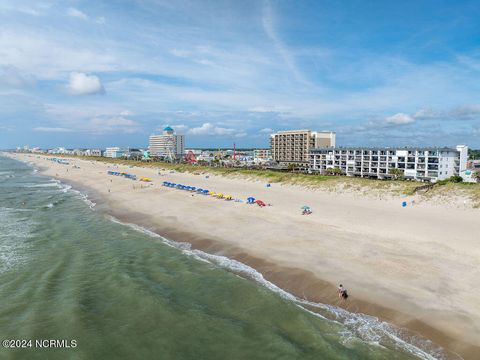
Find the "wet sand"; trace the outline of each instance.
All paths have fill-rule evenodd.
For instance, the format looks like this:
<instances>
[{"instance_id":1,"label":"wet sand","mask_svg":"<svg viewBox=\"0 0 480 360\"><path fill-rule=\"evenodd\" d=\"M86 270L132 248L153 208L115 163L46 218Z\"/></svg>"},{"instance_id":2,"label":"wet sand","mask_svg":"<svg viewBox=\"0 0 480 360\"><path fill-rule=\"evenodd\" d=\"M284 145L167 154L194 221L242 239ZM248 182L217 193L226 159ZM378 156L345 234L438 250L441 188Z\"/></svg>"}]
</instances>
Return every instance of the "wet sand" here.
<instances>
[{"instance_id":1,"label":"wet sand","mask_svg":"<svg viewBox=\"0 0 480 360\"><path fill-rule=\"evenodd\" d=\"M210 176L164 172L159 176L154 169L129 168L125 167L116 169L154 178L154 186L145 185L122 178L107 176L107 164L75 160L80 169L22 155L21 159L32 161L44 168L42 174L70 182L89 190L90 194L104 203L104 208L122 221L142 225L172 240L189 242L199 249L238 260L256 269L276 285L302 298L343 307L350 311L370 314L419 334L468 359L474 359L480 350L480 299L479 286L480 250L474 236L478 226L478 210L422 204L406 209L399 205L405 198L386 197L382 200L374 200L358 194L334 194L291 186L274 185L267 189L264 183ZM219 200L159 186L163 180L207 188L243 198L252 195L274 205L264 208ZM351 296L347 302L340 301L336 294L336 285L341 282L348 288ZM308 217L300 215L300 207L305 204L312 206L314 213Z\"/></svg>"}]
</instances>

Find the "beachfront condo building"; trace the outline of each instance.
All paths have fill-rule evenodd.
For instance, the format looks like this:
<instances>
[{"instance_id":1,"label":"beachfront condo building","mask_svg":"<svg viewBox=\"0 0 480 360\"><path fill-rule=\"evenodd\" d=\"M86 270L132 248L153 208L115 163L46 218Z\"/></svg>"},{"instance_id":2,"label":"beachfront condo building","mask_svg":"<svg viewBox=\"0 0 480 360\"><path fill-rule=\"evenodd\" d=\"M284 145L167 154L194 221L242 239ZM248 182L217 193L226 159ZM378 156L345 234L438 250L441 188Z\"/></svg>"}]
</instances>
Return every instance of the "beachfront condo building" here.
<instances>
[{"instance_id":1,"label":"beachfront condo building","mask_svg":"<svg viewBox=\"0 0 480 360\"><path fill-rule=\"evenodd\" d=\"M149 146L150 156L168 158L166 159L172 160L181 158L185 152L185 135L176 135L173 128L167 126L163 131L163 135L151 135L149 139Z\"/></svg>"},{"instance_id":2,"label":"beachfront condo building","mask_svg":"<svg viewBox=\"0 0 480 360\"><path fill-rule=\"evenodd\" d=\"M336 136L335 132L319 132L308 130L293 130L289 131L280 131L271 135L271 153L273 160L282 163L295 163L299 165L308 165L310 150L315 148L330 147L335 147L335 142Z\"/></svg>"},{"instance_id":3,"label":"beachfront condo building","mask_svg":"<svg viewBox=\"0 0 480 360\"><path fill-rule=\"evenodd\" d=\"M124 153L125 153L124 150L123 150L118 147L107 147L105 150L104 155L105 157L112 158L119 158L123 157Z\"/></svg>"},{"instance_id":4,"label":"beachfront condo building","mask_svg":"<svg viewBox=\"0 0 480 360\"><path fill-rule=\"evenodd\" d=\"M412 148L376 148L356 147L322 148L312 149L310 155L309 172L323 174L331 173L333 168L345 175L385 179L397 176L398 171L392 169L399 169L403 178L433 182L457 175L461 176L466 168L468 156L468 146L460 145L455 148L440 148L436 147Z\"/></svg>"}]
</instances>

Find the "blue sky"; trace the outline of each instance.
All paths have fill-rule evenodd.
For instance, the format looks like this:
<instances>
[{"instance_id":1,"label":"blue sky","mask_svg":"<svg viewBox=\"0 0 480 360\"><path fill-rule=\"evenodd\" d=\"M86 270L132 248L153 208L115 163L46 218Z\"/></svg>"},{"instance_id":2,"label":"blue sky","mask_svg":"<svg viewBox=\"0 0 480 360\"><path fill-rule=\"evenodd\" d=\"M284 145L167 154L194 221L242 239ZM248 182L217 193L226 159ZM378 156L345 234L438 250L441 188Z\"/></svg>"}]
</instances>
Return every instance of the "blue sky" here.
<instances>
[{"instance_id":1,"label":"blue sky","mask_svg":"<svg viewBox=\"0 0 480 360\"><path fill-rule=\"evenodd\" d=\"M148 1L0 1L0 149L19 145L83 147L127 146L145 147L149 135L168 125L185 134L188 147L214 146L267 147L270 131L301 128L336 131L338 145L396 146L465 144L480 149L480 3L476 1L239 1Z\"/></svg>"}]
</instances>

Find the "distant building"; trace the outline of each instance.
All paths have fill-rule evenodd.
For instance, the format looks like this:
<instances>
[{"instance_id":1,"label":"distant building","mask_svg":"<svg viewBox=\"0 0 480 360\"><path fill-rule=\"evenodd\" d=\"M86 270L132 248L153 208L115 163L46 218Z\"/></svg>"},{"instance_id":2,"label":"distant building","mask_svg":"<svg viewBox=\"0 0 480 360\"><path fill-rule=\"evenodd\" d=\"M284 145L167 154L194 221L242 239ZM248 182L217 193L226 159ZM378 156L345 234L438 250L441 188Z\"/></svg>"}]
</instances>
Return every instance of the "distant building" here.
<instances>
[{"instance_id":1,"label":"distant building","mask_svg":"<svg viewBox=\"0 0 480 360\"><path fill-rule=\"evenodd\" d=\"M271 153L273 160L278 162L293 163L301 165L307 165L309 161L309 154L311 149L323 147L335 147L336 136L335 132L317 132L309 130L292 130L290 131L282 131L272 134L271 135Z\"/></svg>"},{"instance_id":2,"label":"distant building","mask_svg":"<svg viewBox=\"0 0 480 360\"><path fill-rule=\"evenodd\" d=\"M480 169L480 160L469 160L467 163L467 168L470 169Z\"/></svg>"},{"instance_id":3,"label":"distant building","mask_svg":"<svg viewBox=\"0 0 480 360\"><path fill-rule=\"evenodd\" d=\"M143 157L144 153L145 152L141 149L129 148L124 152L124 157L128 158L129 159L139 159Z\"/></svg>"},{"instance_id":4,"label":"distant building","mask_svg":"<svg viewBox=\"0 0 480 360\"><path fill-rule=\"evenodd\" d=\"M464 145L460 145L455 148L421 148L374 148L358 147L336 148L317 148L310 151L309 172L324 174L335 168L340 169L343 174L349 176L371 177L381 179L392 178L391 169L401 169L404 178L409 179L428 181L434 181L445 179L455 175L459 176L466 171L468 147Z\"/></svg>"},{"instance_id":5,"label":"distant building","mask_svg":"<svg viewBox=\"0 0 480 360\"><path fill-rule=\"evenodd\" d=\"M102 156L102 150L98 149L88 149L85 151L85 155L88 156L98 156L98 157Z\"/></svg>"},{"instance_id":6,"label":"distant building","mask_svg":"<svg viewBox=\"0 0 480 360\"><path fill-rule=\"evenodd\" d=\"M104 153L104 156L110 158L122 158L125 152L118 147L107 147Z\"/></svg>"},{"instance_id":7,"label":"distant building","mask_svg":"<svg viewBox=\"0 0 480 360\"><path fill-rule=\"evenodd\" d=\"M253 159L256 160L262 160L267 161L272 159L272 151L269 149L255 149L253 152Z\"/></svg>"},{"instance_id":8,"label":"distant building","mask_svg":"<svg viewBox=\"0 0 480 360\"><path fill-rule=\"evenodd\" d=\"M162 157L173 160L181 158L185 152L185 136L175 134L174 129L168 126L169 127L164 128L162 135L151 135L149 139L149 148L151 156Z\"/></svg>"}]
</instances>

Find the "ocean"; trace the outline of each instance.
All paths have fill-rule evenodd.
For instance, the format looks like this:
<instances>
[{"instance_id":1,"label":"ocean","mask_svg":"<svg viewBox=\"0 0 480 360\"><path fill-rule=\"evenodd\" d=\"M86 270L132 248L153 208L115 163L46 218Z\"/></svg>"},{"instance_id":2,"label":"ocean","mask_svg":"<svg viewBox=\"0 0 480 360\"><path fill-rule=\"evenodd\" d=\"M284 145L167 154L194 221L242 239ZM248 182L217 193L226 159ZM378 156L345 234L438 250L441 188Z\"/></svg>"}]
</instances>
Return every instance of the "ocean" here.
<instances>
[{"instance_id":1,"label":"ocean","mask_svg":"<svg viewBox=\"0 0 480 360\"><path fill-rule=\"evenodd\" d=\"M121 223L96 207L85 195L58 181L38 175L33 166L0 156L0 340L30 340L34 342L12 343L24 347L0 348L0 359L305 359L443 359L448 357L427 340L409 336L389 324L363 314L353 314L328 305L309 303L283 291L267 281L257 272L240 262L190 249L189 244L173 242L138 226Z\"/></svg>"}]
</instances>

